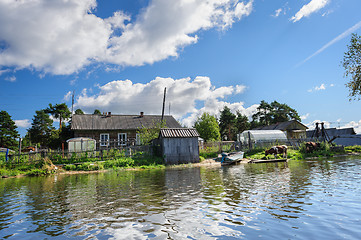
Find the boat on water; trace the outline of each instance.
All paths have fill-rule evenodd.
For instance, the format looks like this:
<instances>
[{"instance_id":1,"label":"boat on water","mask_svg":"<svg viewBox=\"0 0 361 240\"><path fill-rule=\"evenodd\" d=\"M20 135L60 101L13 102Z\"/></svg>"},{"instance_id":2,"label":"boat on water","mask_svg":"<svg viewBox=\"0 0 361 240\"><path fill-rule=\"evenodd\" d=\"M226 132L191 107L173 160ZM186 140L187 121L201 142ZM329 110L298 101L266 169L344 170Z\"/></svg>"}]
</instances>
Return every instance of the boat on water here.
<instances>
[{"instance_id":1,"label":"boat on water","mask_svg":"<svg viewBox=\"0 0 361 240\"><path fill-rule=\"evenodd\" d=\"M219 158L222 166L227 165L235 164L236 163L242 160L244 155L244 152L240 151L239 152L223 153L221 153L221 157Z\"/></svg>"}]
</instances>

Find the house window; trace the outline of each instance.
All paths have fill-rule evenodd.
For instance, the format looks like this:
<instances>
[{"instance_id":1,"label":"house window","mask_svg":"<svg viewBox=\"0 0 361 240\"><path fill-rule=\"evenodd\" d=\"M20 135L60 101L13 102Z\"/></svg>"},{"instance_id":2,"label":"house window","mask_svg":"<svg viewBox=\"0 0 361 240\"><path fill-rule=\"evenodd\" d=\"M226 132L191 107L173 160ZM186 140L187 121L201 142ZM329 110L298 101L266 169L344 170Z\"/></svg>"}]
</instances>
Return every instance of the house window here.
<instances>
[{"instance_id":1,"label":"house window","mask_svg":"<svg viewBox=\"0 0 361 240\"><path fill-rule=\"evenodd\" d=\"M141 143L140 134L138 133L136 133L136 145L141 145Z\"/></svg>"},{"instance_id":2,"label":"house window","mask_svg":"<svg viewBox=\"0 0 361 240\"><path fill-rule=\"evenodd\" d=\"M105 134L100 134L100 146L108 146L109 144L109 134L107 133L103 133Z\"/></svg>"},{"instance_id":3,"label":"house window","mask_svg":"<svg viewBox=\"0 0 361 240\"><path fill-rule=\"evenodd\" d=\"M118 145L125 146L127 145L127 133L118 133Z\"/></svg>"}]
</instances>

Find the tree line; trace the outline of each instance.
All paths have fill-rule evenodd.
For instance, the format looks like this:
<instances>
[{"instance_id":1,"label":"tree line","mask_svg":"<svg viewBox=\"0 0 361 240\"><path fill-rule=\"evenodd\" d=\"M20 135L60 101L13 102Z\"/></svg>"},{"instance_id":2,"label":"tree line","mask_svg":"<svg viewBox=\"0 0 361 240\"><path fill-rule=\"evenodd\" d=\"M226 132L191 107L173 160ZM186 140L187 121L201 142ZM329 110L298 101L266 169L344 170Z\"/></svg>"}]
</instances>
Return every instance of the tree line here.
<instances>
[{"instance_id":1,"label":"tree line","mask_svg":"<svg viewBox=\"0 0 361 240\"><path fill-rule=\"evenodd\" d=\"M300 117L296 110L285 104L280 103L276 101L269 103L263 100L257 108L255 113L251 116L251 119L237 111L234 114L229 107L225 106L219 113L219 119L216 117L206 112L202 114L202 116L198 117L194 125L201 137L206 141L213 141L226 140L235 141L237 137L237 134L247 130L256 128L262 126L266 126L295 119L296 120L300 121Z\"/></svg>"},{"instance_id":2,"label":"tree line","mask_svg":"<svg viewBox=\"0 0 361 240\"><path fill-rule=\"evenodd\" d=\"M62 143L74 136L71 130L71 112L65 103L61 103L53 105L51 103L47 108L35 111L35 115L33 117L31 125L22 141L22 146L34 146L36 145L40 148L47 148L58 149L62 147ZM6 111L0 111L0 147L7 148L17 151L19 143L18 140L20 136L17 130L17 126ZM54 126L54 119L59 119L59 127L57 130ZM80 109L75 110L75 114L84 114L84 112ZM93 114L102 115L99 109L95 109Z\"/></svg>"}]
</instances>

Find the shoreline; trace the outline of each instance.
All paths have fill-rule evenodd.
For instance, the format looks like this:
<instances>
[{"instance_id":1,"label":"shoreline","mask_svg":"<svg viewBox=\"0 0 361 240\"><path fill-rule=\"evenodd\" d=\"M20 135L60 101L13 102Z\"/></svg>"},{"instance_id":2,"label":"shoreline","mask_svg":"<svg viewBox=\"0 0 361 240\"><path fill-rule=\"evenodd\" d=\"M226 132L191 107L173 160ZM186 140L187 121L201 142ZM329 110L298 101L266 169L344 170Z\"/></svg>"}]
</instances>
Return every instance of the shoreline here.
<instances>
[{"instance_id":1,"label":"shoreline","mask_svg":"<svg viewBox=\"0 0 361 240\"><path fill-rule=\"evenodd\" d=\"M192 167L213 166L220 166L220 162L216 162L213 158L208 158L210 159L206 159L201 162L197 163L191 163L175 165L164 165L165 168L169 168L172 169L177 168ZM56 175L64 175L85 174L102 173L107 172L114 169L93 170L89 171L80 170L82 171L69 171L65 170L61 167L59 170L53 173L47 175L45 176ZM360 156L361 154L361 153L356 152L352 152L354 153L338 154L328 158L332 158L343 157L354 156ZM119 168L119 170L128 171L137 171L141 170L158 169L156 168L149 168L145 169L141 167L137 167L135 168ZM8 178L12 178L27 177L27 175L25 174L19 174L21 175L11 176L1 176L0 178L4 179ZM305 160L322 159L322 157L307 157L309 158L301 159L297 159L300 160ZM243 161L239 163L248 163L247 161ZM252 160L249 158L245 158L243 159Z\"/></svg>"}]
</instances>

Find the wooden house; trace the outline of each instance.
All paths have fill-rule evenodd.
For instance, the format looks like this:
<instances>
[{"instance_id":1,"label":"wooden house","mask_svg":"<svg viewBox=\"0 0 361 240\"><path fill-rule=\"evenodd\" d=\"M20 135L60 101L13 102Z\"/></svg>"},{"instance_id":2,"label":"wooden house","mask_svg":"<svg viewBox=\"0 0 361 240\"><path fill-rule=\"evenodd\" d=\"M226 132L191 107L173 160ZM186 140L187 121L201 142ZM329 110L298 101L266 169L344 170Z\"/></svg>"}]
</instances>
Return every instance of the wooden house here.
<instances>
[{"instance_id":1,"label":"wooden house","mask_svg":"<svg viewBox=\"0 0 361 240\"><path fill-rule=\"evenodd\" d=\"M139 145L140 141L138 130L144 127L149 128L153 127L161 122L161 115L144 115L142 111L139 115L112 115L110 112L102 115L86 114L73 115L72 119L71 128L73 130L75 139L76 138L82 137L95 139L100 147L108 147L109 145L116 146L116 145L120 146ZM181 126L171 115L166 115L163 120L167 128L181 128Z\"/></svg>"},{"instance_id":2,"label":"wooden house","mask_svg":"<svg viewBox=\"0 0 361 240\"><path fill-rule=\"evenodd\" d=\"M199 162L199 153L198 140L199 134L196 129L182 128L173 128L169 129L161 129L160 134L158 140L161 150L161 154L164 158L165 164L173 164L194 163Z\"/></svg>"},{"instance_id":3,"label":"wooden house","mask_svg":"<svg viewBox=\"0 0 361 240\"><path fill-rule=\"evenodd\" d=\"M306 130L309 128L300 122L296 120L291 120L289 121L283 122L266 126L259 127L252 130L279 130L283 131L286 135L288 140L289 139L305 139L306 137Z\"/></svg>"}]
</instances>

